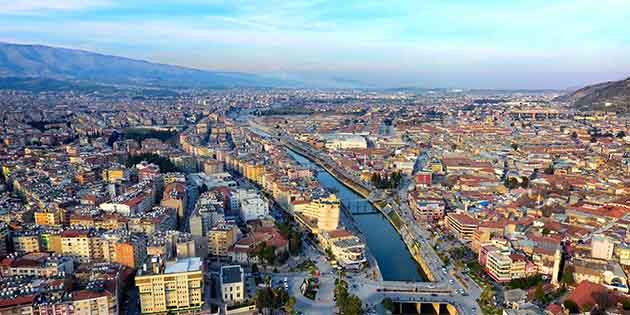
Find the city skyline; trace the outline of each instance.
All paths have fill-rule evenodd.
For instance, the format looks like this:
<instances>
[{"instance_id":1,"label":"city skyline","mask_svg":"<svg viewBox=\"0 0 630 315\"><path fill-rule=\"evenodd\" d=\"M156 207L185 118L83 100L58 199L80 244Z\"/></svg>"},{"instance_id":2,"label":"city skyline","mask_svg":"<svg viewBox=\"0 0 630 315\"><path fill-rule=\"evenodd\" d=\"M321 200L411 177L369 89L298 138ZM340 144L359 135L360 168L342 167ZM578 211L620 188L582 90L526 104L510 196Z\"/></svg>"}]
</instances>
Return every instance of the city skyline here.
<instances>
[{"instance_id":1,"label":"city skyline","mask_svg":"<svg viewBox=\"0 0 630 315\"><path fill-rule=\"evenodd\" d=\"M627 77L630 61L625 57L630 51L630 43L623 31L628 28L627 15L630 3L618 0L530 1L507 3L500 1L480 1L473 3L450 1L401 2L396 5L384 4L374 1L303 1L260 3L245 1L186 1L171 3L167 1L125 3L120 1L97 0L93 1L0 1L0 41L47 45L88 50L103 53L209 70L244 72L279 78L309 81L321 85L345 82L371 87L519 88L544 89L560 89Z\"/></svg>"}]
</instances>

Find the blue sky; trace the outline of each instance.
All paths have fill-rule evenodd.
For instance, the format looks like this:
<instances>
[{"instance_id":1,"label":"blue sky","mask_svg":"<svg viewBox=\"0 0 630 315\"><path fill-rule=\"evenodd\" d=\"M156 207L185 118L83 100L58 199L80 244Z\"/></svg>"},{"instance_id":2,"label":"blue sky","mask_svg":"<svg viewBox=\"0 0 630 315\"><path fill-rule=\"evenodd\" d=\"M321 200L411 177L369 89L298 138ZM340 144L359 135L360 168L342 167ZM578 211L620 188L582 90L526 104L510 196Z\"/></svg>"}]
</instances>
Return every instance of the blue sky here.
<instances>
[{"instance_id":1,"label":"blue sky","mask_svg":"<svg viewBox=\"0 0 630 315\"><path fill-rule=\"evenodd\" d=\"M342 78L382 87L405 86L469 88L562 88L630 76L630 0L481 0L345 1L295 0L291 1L199 0L164 1L158 0L0 0L0 41L43 44L81 49L212 70L249 72L291 78L306 78L323 81L332 78Z\"/></svg>"}]
</instances>

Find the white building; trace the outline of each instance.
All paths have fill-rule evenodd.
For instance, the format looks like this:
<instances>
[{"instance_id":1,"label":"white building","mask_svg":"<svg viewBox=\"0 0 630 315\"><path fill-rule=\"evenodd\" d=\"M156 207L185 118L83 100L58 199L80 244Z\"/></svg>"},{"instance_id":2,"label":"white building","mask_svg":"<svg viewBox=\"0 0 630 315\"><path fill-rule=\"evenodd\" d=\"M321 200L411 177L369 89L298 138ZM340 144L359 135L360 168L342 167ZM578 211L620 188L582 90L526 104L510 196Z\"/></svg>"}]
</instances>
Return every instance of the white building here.
<instances>
[{"instance_id":1,"label":"white building","mask_svg":"<svg viewBox=\"0 0 630 315\"><path fill-rule=\"evenodd\" d=\"M332 135L328 137L325 144L326 148L331 149L364 149L368 146L366 138L364 136L349 134L335 134L337 135Z\"/></svg>"},{"instance_id":2,"label":"white building","mask_svg":"<svg viewBox=\"0 0 630 315\"><path fill-rule=\"evenodd\" d=\"M608 260L612 258L614 251L614 244L615 246L614 240L604 235L598 234L593 236L591 243L591 256L594 258Z\"/></svg>"},{"instance_id":3,"label":"white building","mask_svg":"<svg viewBox=\"0 0 630 315\"><path fill-rule=\"evenodd\" d=\"M263 218L269 216L269 205L266 199L259 195L257 191L253 189L239 189L231 193L230 201L231 211L239 211L241 219L245 222Z\"/></svg>"},{"instance_id":4,"label":"white building","mask_svg":"<svg viewBox=\"0 0 630 315\"><path fill-rule=\"evenodd\" d=\"M238 303L243 301L245 292L244 291L244 271L240 265L230 265L228 266L222 266L220 273L220 283L221 293L223 301L229 304Z\"/></svg>"}]
</instances>

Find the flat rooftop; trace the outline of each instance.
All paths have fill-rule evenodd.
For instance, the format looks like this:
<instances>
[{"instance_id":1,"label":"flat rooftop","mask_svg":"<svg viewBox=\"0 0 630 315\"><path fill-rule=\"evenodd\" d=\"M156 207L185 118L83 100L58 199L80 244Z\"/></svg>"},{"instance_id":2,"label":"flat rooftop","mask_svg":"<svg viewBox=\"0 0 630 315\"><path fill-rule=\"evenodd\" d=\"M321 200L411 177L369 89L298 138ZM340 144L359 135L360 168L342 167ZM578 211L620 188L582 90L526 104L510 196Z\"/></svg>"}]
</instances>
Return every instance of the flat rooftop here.
<instances>
[{"instance_id":1,"label":"flat rooftop","mask_svg":"<svg viewBox=\"0 0 630 315\"><path fill-rule=\"evenodd\" d=\"M221 282L225 284L242 282L241 281L242 277L242 270L240 266L234 265L236 266L225 266L221 268Z\"/></svg>"},{"instance_id":2,"label":"flat rooftop","mask_svg":"<svg viewBox=\"0 0 630 315\"><path fill-rule=\"evenodd\" d=\"M191 257L187 258L183 258L173 261L166 262L164 272L165 274L176 273L190 272L197 271L201 271L201 258L197 257Z\"/></svg>"}]
</instances>

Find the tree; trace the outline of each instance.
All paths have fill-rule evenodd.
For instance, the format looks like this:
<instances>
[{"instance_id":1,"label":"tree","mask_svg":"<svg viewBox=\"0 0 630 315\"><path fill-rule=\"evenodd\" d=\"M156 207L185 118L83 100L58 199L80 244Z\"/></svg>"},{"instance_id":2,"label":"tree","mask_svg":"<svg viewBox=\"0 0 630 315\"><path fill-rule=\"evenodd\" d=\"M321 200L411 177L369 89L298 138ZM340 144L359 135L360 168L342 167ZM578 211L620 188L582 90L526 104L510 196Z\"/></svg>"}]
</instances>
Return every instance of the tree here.
<instances>
[{"instance_id":1,"label":"tree","mask_svg":"<svg viewBox=\"0 0 630 315\"><path fill-rule=\"evenodd\" d=\"M290 297L286 303L285 308L285 309L288 313L292 313L294 309L296 302L296 298L294 297Z\"/></svg>"},{"instance_id":2,"label":"tree","mask_svg":"<svg viewBox=\"0 0 630 315\"><path fill-rule=\"evenodd\" d=\"M257 264L253 263L255 264L252 264L251 271L253 273L258 273L259 271Z\"/></svg>"},{"instance_id":3,"label":"tree","mask_svg":"<svg viewBox=\"0 0 630 315\"><path fill-rule=\"evenodd\" d=\"M272 246L268 246L264 241L259 247L257 255L260 259L268 264L273 264L275 260L275 248Z\"/></svg>"},{"instance_id":4,"label":"tree","mask_svg":"<svg viewBox=\"0 0 630 315\"><path fill-rule=\"evenodd\" d=\"M384 308L389 311L393 313L393 311L394 313L396 308L394 303L392 299L390 298L384 298L382 302Z\"/></svg>"},{"instance_id":5,"label":"tree","mask_svg":"<svg viewBox=\"0 0 630 315\"><path fill-rule=\"evenodd\" d=\"M536 286L535 292L535 296L536 300L541 301L543 300L545 296L545 292L542 284L538 284L538 286Z\"/></svg>"},{"instance_id":6,"label":"tree","mask_svg":"<svg viewBox=\"0 0 630 315\"><path fill-rule=\"evenodd\" d=\"M574 283L574 276L573 278L574 267L570 265L568 265L564 268L561 280L561 283L565 285L573 285Z\"/></svg>"},{"instance_id":7,"label":"tree","mask_svg":"<svg viewBox=\"0 0 630 315\"><path fill-rule=\"evenodd\" d=\"M623 131L619 131L616 135L617 138L623 138L627 135L625 135L625 131L621 130Z\"/></svg>"},{"instance_id":8,"label":"tree","mask_svg":"<svg viewBox=\"0 0 630 315\"><path fill-rule=\"evenodd\" d=\"M566 299L563 304L566 310L568 310L570 314L578 313L579 311L578 305L573 301L569 299Z\"/></svg>"}]
</instances>

